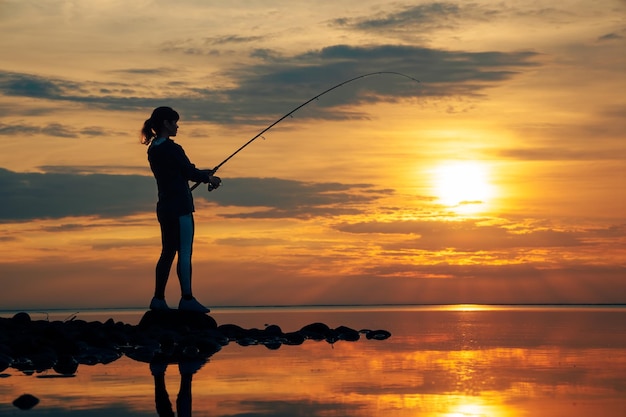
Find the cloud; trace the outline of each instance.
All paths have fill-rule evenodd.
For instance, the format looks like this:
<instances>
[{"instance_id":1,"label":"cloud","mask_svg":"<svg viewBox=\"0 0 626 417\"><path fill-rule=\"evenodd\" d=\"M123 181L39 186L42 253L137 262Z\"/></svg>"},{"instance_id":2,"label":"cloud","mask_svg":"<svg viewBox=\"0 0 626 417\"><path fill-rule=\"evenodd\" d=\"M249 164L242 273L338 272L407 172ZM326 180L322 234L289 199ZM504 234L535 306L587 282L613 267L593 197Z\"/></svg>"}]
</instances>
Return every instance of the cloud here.
<instances>
[{"instance_id":1,"label":"cloud","mask_svg":"<svg viewBox=\"0 0 626 417\"><path fill-rule=\"evenodd\" d=\"M121 69L110 71L113 73L127 75L136 75L147 76L151 75L162 76L171 76L177 73L179 71L172 68L163 67L159 68L137 68Z\"/></svg>"},{"instance_id":2,"label":"cloud","mask_svg":"<svg viewBox=\"0 0 626 417\"><path fill-rule=\"evenodd\" d=\"M268 237L258 238L244 238L235 237L231 238L214 239L214 243L218 245L224 245L238 247L261 247L278 246L282 246L290 243L288 240L284 239L266 238Z\"/></svg>"},{"instance_id":3,"label":"cloud","mask_svg":"<svg viewBox=\"0 0 626 417\"><path fill-rule=\"evenodd\" d=\"M45 135L49 137L76 138L81 137L101 137L110 135L112 133L104 128L96 126L85 127L78 129L73 126L56 123L51 123L39 126L31 124L19 123L10 124L4 123L0 123L0 136L16 136L20 137L38 135Z\"/></svg>"},{"instance_id":4,"label":"cloud","mask_svg":"<svg viewBox=\"0 0 626 417\"><path fill-rule=\"evenodd\" d=\"M366 407L365 403L352 402L348 403L344 402L325 402L306 400L302 401L292 400L244 400L239 403L239 407L247 411L243 414L234 415L231 417L261 417L271 415L275 417L288 417L304 415L315 417L328 415L331 412L333 416L340 417L345 417L350 416L362 409Z\"/></svg>"},{"instance_id":5,"label":"cloud","mask_svg":"<svg viewBox=\"0 0 626 417\"><path fill-rule=\"evenodd\" d=\"M556 147L538 147L526 148L512 148L499 150L495 151L498 157L532 161L564 161L562 160L577 161L606 160L623 160L622 154L625 151L616 149L567 149Z\"/></svg>"},{"instance_id":6,"label":"cloud","mask_svg":"<svg viewBox=\"0 0 626 417\"><path fill-rule=\"evenodd\" d=\"M522 248L572 247L585 245L582 232L553 230L544 228L536 229L512 230L507 227L495 225L484 225L472 220L455 222L421 221L375 222L343 223L335 227L339 230L347 233L403 234L416 237L407 240L386 245L385 250L419 250L438 251L448 249L464 252L470 252Z\"/></svg>"},{"instance_id":7,"label":"cloud","mask_svg":"<svg viewBox=\"0 0 626 417\"><path fill-rule=\"evenodd\" d=\"M617 40L620 40L624 38L625 37L621 35L613 32L614 33L610 33L600 36L597 40L601 42Z\"/></svg>"},{"instance_id":8,"label":"cloud","mask_svg":"<svg viewBox=\"0 0 626 417\"><path fill-rule=\"evenodd\" d=\"M63 96L65 91L79 88L79 83L58 79L49 79L44 77L28 74L24 74L8 72L0 72L0 90L3 95L12 96L29 97L53 99Z\"/></svg>"},{"instance_id":9,"label":"cloud","mask_svg":"<svg viewBox=\"0 0 626 417\"><path fill-rule=\"evenodd\" d=\"M424 83L418 88L402 79L374 78L337 91L332 97L325 97L319 105L337 105L362 102L391 101L403 97L423 96L475 95L480 93L487 85L505 80L524 68L536 65L532 60L537 54L532 52L473 52L441 50L405 45L380 45L364 47L345 45L336 45L281 59L272 56L271 65L255 65L240 76L242 90L276 94L277 90L283 92L282 96L292 95L295 90L311 95L339 81L348 79L356 75L384 70L394 70L420 79Z\"/></svg>"},{"instance_id":10,"label":"cloud","mask_svg":"<svg viewBox=\"0 0 626 417\"><path fill-rule=\"evenodd\" d=\"M626 143L624 139L624 131L626 131L626 108L623 104L607 105L594 113L590 112L585 119L564 124L554 123L525 123L512 125L512 129L516 130L524 140L524 146L499 148L492 151L496 157L538 161L570 160L574 161L603 160L622 160L626 150Z\"/></svg>"},{"instance_id":11,"label":"cloud","mask_svg":"<svg viewBox=\"0 0 626 417\"><path fill-rule=\"evenodd\" d=\"M48 167L48 173L19 173L0 168L0 193L3 197L3 203L0 207L0 222L20 221L41 218L58 218L74 216L121 217L143 212L154 212L156 197L156 186L153 177L142 175L113 175L89 172L79 167L65 169ZM366 184L311 183L269 178L231 178L219 190L209 193L202 187L195 192L196 201L203 199L222 206L247 208L240 213L228 213L221 216L231 218L307 218L322 216L359 213L359 207L388 194L392 190L378 189ZM249 213L249 208L261 208Z\"/></svg>"},{"instance_id":12,"label":"cloud","mask_svg":"<svg viewBox=\"0 0 626 417\"><path fill-rule=\"evenodd\" d=\"M593 237L602 238L623 238L626 234L626 224L617 224L619 225L614 225L604 228L596 228L586 229L586 233Z\"/></svg>"},{"instance_id":13,"label":"cloud","mask_svg":"<svg viewBox=\"0 0 626 417\"><path fill-rule=\"evenodd\" d=\"M87 81L73 81L55 77L48 77L32 74L0 71L0 93L5 96L14 97L23 97L54 101L73 102L105 108L126 108L137 106L137 100L143 103L145 99L138 99L132 96L137 90L133 83L102 83ZM127 73L134 70L126 70Z\"/></svg>"},{"instance_id":14,"label":"cloud","mask_svg":"<svg viewBox=\"0 0 626 417\"><path fill-rule=\"evenodd\" d=\"M233 34L229 35L224 35L208 37L198 39L194 38L190 38L170 40L162 44L160 48L162 52L168 52L181 53L187 55L201 55L218 56L227 51L219 48L226 46L238 45L252 43L257 43L264 40L265 36L243 36ZM232 51L227 52L232 54Z\"/></svg>"},{"instance_id":15,"label":"cloud","mask_svg":"<svg viewBox=\"0 0 626 417\"><path fill-rule=\"evenodd\" d=\"M540 19L547 22L564 24L572 20L575 16L569 11L556 8L523 9L518 6L513 7L502 4L494 7L476 2L463 4L437 1L405 7L399 10L385 13L379 13L373 16L349 17L339 17L331 21L331 25L342 27L346 29L379 33L383 33L387 36L392 35L404 37L429 37L433 31L448 30L458 30L460 26L478 23L501 21L513 19Z\"/></svg>"},{"instance_id":16,"label":"cloud","mask_svg":"<svg viewBox=\"0 0 626 417\"><path fill-rule=\"evenodd\" d=\"M258 63L222 72L219 76L232 80L224 87L201 88L182 78L177 80L171 79L158 90L162 97L154 97L155 88L146 89L132 77L161 76L169 68L158 68L154 74L144 68L119 69L125 80L112 83L69 80L32 74L0 71L0 94L12 97L25 97L51 101L72 102L92 107L119 111L152 108L166 100L191 119L225 123L247 123L260 117L265 118L281 114L336 84L362 74L388 70L404 73L423 80L421 85L399 77L379 76L361 80L337 89L317 101L299 116L309 118L344 119L364 116L340 108L347 104L370 103L428 96L479 96L487 88L507 80L525 69L536 65L534 52L502 52L496 51L474 52L435 49L406 45L385 45L363 46L336 45L289 56L277 54L267 50L260 50L254 53Z\"/></svg>"},{"instance_id":17,"label":"cloud","mask_svg":"<svg viewBox=\"0 0 626 417\"><path fill-rule=\"evenodd\" d=\"M262 207L257 211L221 215L230 218L306 218L360 213L360 207L393 192L388 189L377 189L368 184L314 183L272 178L234 178L225 182L222 188L210 194L200 194L207 199L223 206L252 207Z\"/></svg>"},{"instance_id":18,"label":"cloud","mask_svg":"<svg viewBox=\"0 0 626 417\"><path fill-rule=\"evenodd\" d=\"M153 210L155 197L154 179L146 176L134 175L76 174L71 172L63 173L18 173L0 168L0 193L3 197L3 203L0 207L0 221L19 221L38 218L58 218L72 216L92 216L115 217Z\"/></svg>"},{"instance_id":19,"label":"cloud","mask_svg":"<svg viewBox=\"0 0 626 417\"><path fill-rule=\"evenodd\" d=\"M347 18L341 17L333 20L332 24L348 28L368 31L375 30L385 31L409 28L416 29L423 31L431 30L445 26L449 26L458 19L464 16L467 18L470 13L480 9L476 4L461 6L455 3L435 2L422 4L406 8L400 11L378 15L374 17Z\"/></svg>"},{"instance_id":20,"label":"cloud","mask_svg":"<svg viewBox=\"0 0 626 417\"><path fill-rule=\"evenodd\" d=\"M229 35L224 35L222 36L218 36L205 38L204 43L212 45L236 44L245 43L251 43L260 41L265 38L262 36L251 36Z\"/></svg>"}]
</instances>

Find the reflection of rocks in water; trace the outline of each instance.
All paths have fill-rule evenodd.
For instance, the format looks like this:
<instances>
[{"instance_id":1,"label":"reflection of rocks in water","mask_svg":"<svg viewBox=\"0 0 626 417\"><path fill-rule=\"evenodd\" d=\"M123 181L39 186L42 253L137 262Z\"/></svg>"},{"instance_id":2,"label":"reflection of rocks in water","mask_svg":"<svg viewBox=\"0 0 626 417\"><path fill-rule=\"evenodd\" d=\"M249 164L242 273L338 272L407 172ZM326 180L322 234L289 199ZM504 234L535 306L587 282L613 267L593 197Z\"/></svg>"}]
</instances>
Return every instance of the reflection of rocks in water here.
<instances>
[{"instance_id":1,"label":"reflection of rocks in water","mask_svg":"<svg viewBox=\"0 0 626 417\"><path fill-rule=\"evenodd\" d=\"M103 323L98 321L88 322L74 318L64 321L32 320L27 313L19 313L11 318L0 318L0 372L10 367L30 375L51 369L56 372L56 376L73 376L80 365L107 364L125 355L137 361L170 363L186 361L204 361L233 341L241 346L262 345L274 351L284 345L300 345L307 340L324 341L332 344L341 341L358 341L363 333L367 339L383 340L391 336L386 330L356 330L342 326L333 329L323 323L311 323L297 331L285 332L277 325L269 325L262 329L246 329L234 324L219 324L209 315L172 310L168 311L147 311L137 326L108 320Z\"/></svg>"},{"instance_id":2,"label":"reflection of rocks in water","mask_svg":"<svg viewBox=\"0 0 626 417\"><path fill-rule=\"evenodd\" d=\"M22 410L29 410L35 406L39 403L39 399L31 394L24 394L14 400L12 404L16 407Z\"/></svg>"}]
</instances>

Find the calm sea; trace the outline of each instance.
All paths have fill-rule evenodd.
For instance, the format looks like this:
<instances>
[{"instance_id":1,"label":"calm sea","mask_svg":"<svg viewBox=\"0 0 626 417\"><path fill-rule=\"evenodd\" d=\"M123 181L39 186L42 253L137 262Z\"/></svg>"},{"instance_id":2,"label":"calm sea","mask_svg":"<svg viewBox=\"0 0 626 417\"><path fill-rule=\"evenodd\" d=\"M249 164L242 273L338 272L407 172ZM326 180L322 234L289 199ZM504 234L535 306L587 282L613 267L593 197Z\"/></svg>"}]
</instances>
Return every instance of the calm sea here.
<instances>
[{"instance_id":1,"label":"calm sea","mask_svg":"<svg viewBox=\"0 0 626 417\"><path fill-rule=\"evenodd\" d=\"M52 370L28 375L10 367L0 377L0 416L146 416L293 417L308 416L515 417L519 416L540 417L622 417L626 416L626 306L468 306L299 308L215 308L211 314L218 324L234 324L246 328L262 328L270 324L279 325L285 332L298 330L309 323L323 323L332 328L346 326L355 329L388 330L392 335L389 339L327 342L308 340L299 345L285 345L272 349L262 345L246 346L231 342L190 372L189 364L171 364L158 369L124 356L108 364L80 365L74 377L58 378ZM77 312L76 317L87 321L112 319L132 324L138 323L144 311L112 310ZM22 394L31 394L39 400L37 405L25 412L11 403ZM33 320L66 320L76 312L31 313Z\"/></svg>"}]
</instances>

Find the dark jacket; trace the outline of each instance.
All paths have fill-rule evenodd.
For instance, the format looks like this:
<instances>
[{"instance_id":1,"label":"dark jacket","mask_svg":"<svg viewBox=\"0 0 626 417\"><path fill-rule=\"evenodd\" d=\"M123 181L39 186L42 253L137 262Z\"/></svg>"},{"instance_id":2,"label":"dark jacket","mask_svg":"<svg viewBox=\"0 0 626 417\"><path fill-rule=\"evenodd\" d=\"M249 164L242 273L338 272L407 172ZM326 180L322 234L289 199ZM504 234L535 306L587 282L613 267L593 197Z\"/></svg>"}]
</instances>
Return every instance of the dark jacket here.
<instances>
[{"instance_id":1,"label":"dark jacket","mask_svg":"<svg viewBox=\"0 0 626 417\"><path fill-rule=\"evenodd\" d=\"M197 169L187 157L182 147L169 138L157 145L151 144L148 150L148 160L157 183L158 193L157 214L159 221L176 218L192 213L194 209L193 198L190 190L188 181L201 182L209 182L210 176L208 172Z\"/></svg>"}]
</instances>

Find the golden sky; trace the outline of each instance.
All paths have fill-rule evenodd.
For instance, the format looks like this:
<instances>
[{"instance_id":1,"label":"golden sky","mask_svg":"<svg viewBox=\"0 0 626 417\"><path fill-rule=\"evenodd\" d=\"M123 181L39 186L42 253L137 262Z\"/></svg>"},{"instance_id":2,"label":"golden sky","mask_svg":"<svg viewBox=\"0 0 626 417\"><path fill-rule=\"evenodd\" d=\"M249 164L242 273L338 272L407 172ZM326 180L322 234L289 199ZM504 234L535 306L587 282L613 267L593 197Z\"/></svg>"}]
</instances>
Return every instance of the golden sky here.
<instances>
[{"instance_id":1,"label":"golden sky","mask_svg":"<svg viewBox=\"0 0 626 417\"><path fill-rule=\"evenodd\" d=\"M308 99L341 82L370 72L395 71L420 79L420 83L389 74L365 77L331 91L279 123L219 169L224 186L212 193L196 188L196 233L193 284L197 298L209 305L442 303L626 303L626 98L626 5L625 1L435 2L334 1L330 2L236 1L225 2L85 1L0 1L0 197L0 239L4 255L0 261L0 308L68 308L145 306L152 295L154 265L161 249L155 213L156 187L146 162L146 148L139 143L139 128L155 106L170 105L181 113L178 141L198 168L212 168L267 126ZM180 293L173 273L167 292L172 305Z\"/></svg>"}]
</instances>

